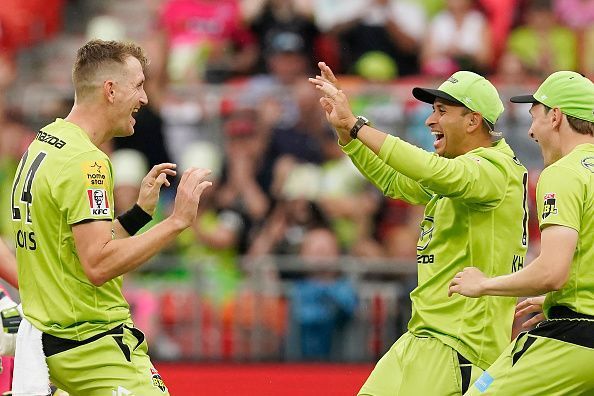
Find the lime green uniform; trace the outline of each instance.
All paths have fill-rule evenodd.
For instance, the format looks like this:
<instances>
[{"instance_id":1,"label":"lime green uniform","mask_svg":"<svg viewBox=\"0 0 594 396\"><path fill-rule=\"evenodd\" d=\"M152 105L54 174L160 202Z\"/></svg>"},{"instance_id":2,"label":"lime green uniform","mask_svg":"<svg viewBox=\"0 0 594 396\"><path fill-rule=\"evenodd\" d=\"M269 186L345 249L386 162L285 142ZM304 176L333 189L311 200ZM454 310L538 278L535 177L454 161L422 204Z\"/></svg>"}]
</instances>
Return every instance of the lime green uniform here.
<instances>
[{"instance_id":1,"label":"lime green uniform","mask_svg":"<svg viewBox=\"0 0 594 396\"><path fill-rule=\"evenodd\" d=\"M75 394L94 394L93 369L104 364L120 378L121 373L136 373L136 369L117 342L110 336L101 337L105 332L132 326L129 307L122 293L122 277L115 278L98 287L92 284L83 271L73 237L72 226L80 222L98 220L113 221L113 181L111 164L108 157L91 142L86 133L77 126L62 119L58 119L40 131L23 156L15 177L12 192L12 215L17 251L19 289L25 316L33 325L44 333L44 346L52 380L63 389ZM96 394L107 394L122 387L138 394L150 394L153 388L164 394L158 387L139 387L139 382L127 383L118 379ZM66 373L74 367L90 369L87 384L75 384ZM112 348L90 349L81 355L79 346L91 339L110 340ZM147 385L152 381L151 365L145 352L144 357L137 357L146 371ZM57 342L63 340L72 347L65 350L59 346L47 350L46 340ZM131 349L141 349L146 344L139 334L138 344ZM107 375L104 366L99 375Z\"/></svg>"},{"instance_id":2,"label":"lime green uniform","mask_svg":"<svg viewBox=\"0 0 594 396\"><path fill-rule=\"evenodd\" d=\"M594 144L583 144L576 147L573 151L545 169L541 174L537 188L537 207L541 229L550 225L558 225L575 229L579 234L576 250L573 257L568 281L561 290L548 293L543 308L547 319L536 328L519 336L469 390L468 395L594 395L594 376L592 370L594 359L594 248L594 173ZM539 373L546 373L546 378L540 375L534 375L533 367L538 367Z\"/></svg>"},{"instance_id":3,"label":"lime green uniform","mask_svg":"<svg viewBox=\"0 0 594 396\"><path fill-rule=\"evenodd\" d=\"M425 363L430 360L451 359L457 355L474 365L473 375L491 364L510 341L515 302L515 298L487 297L472 299L456 295L448 298L448 287L455 274L468 266L476 266L489 276L505 275L523 267L528 240L526 198L527 170L515 158L513 152L503 139L488 148L479 148L452 159L446 159L420 149L389 135L377 157L359 141L353 140L343 148L361 172L387 196L404 200L412 204L426 205L417 247L418 275L418 286L411 294L413 312L408 327L410 337L435 339L445 347L443 352L452 356L436 358L433 345L427 352L403 353L404 343L399 340L379 362L361 391L360 395L406 395L427 394L438 395L461 394L462 380L457 361L451 362L459 369L451 371L437 365L430 367ZM415 348L422 349L427 343L420 342ZM415 366L423 369L419 371L408 369ZM449 381L451 386L437 385Z\"/></svg>"}]
</instances>

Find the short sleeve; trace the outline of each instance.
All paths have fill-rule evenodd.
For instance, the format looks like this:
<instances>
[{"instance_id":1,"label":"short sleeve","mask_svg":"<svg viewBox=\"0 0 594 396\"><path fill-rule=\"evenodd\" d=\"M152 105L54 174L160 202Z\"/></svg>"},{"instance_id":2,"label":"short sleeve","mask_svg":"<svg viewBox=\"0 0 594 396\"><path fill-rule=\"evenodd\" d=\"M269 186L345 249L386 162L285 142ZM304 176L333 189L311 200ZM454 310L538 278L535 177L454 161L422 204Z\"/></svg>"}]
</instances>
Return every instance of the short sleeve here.
<instances>
[{"instance_id":1,"label":"short sleeve","mask_svg":"<svg viewBox=\"0 0 594 396\"><path fill-rule=\"evenodd\" d=\"M60 211L64 214L68 224L74 224L86 220L113 220L113 181L111 164L106 156L101 152L89 152L77 156L70 160L58 174L52 184L52 194Z\"/></svg>"},{"instance_id":2,"label":"short sleeve","mask_svg":"<svg viewBox=\"0 0 594 396\"><path fill-rule=\"evenodd\" d=\"M539 223L541 229L547 225L560 225L572 228L579 232L583 208L583 200L585 184L576 172L570 169L554 165L542 171L537 187L537 207Z\"/></svg>"}]
</instances>

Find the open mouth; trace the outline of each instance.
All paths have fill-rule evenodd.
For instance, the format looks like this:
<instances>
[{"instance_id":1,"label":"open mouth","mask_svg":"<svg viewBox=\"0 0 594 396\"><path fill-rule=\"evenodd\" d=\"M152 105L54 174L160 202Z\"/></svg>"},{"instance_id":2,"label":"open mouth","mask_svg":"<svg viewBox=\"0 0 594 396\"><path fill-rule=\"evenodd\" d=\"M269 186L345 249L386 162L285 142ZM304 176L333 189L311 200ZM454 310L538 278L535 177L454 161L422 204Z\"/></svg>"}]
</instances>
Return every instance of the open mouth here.
<instances>
[{"instance_id":1,"label":"open mouth","mask_svg":"<svg viewBox=\"0 0 594 396\"><path fill-rule=\"evenodd\" d=\"M432 133L434 136L436 140L435 141L436 143L440 141L444 138L445 135L444 134L437 131L432 131Z\"/></svg>"}]
</instances>

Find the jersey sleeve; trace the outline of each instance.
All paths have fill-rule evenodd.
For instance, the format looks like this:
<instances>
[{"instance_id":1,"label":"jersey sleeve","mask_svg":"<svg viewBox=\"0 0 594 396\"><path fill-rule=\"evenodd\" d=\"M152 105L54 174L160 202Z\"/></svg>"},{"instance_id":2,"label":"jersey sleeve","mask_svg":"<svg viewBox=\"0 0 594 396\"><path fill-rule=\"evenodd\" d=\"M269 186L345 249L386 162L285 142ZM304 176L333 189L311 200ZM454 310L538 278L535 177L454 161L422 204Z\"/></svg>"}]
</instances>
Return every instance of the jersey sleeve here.
<instances>
[{"instance_id":1,"label":"jersey sleeve","mask_svg":"<svg viewBox=\"0 0 594 396\"><path fill-rule=\"evenodd\" d=\"M68 161L61 171L56 175L52 187L52 194L61 212L65 214L66 221L71 225L86 220L113 220L113 181L111 164L105 155L100 152L89 152L77 156Z\"/></svg>"},{"instance_id":2,"label":"jersey sleeve","mask_svg":"<svg viewBox=\"0 0 594 396\"><path fill-rule=\"evenodd\" d=\"M540 227L541 229L548 225L560 225L572 228L579 232L583 209L582 201L584 194L585 184L574 170L560 166L553 165L547 168L542 172L537 185L537 210Z\"/></svg>"},{"instance_id":3,"label":"jersey sleeve","mask_svg":"<svg viewBox=\"0 0 594 396\"><path fill-rule=\"evenodd\" d=\"M498 164L478 154L470 153L451 159L441 157L434 153L427 152L396 137L388 136L380 151L379 156L387 165L409 178L416 181L425 188L443 196L463 200L467 204L473 204L487 208L496 207L504 197L507 181L507 172L504 164Z\"/></svg>"},{"instance_id":4,"label":"jersey sleeve","mask_svg":"<svg viewBox=\"0 0 594 396\"><path fill-rule=\"evenodd\" d=\"M414 180L399 173L393 168L389 166L356 138L341 148L348 155L353 163L365 177L387 196L393 198L402 200L412 204L425 204L429 202L433 193Z\"/></svg>"}]
</instances>

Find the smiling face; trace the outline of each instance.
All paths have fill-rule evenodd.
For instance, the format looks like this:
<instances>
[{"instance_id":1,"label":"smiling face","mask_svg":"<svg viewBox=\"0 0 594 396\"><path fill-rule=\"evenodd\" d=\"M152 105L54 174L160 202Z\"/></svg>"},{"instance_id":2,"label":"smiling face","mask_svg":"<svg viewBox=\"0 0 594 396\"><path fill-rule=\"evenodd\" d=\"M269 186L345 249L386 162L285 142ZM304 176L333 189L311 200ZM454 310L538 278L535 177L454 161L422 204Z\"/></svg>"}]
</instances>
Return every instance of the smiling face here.
<instances>
[{"instance_id":1,"label":"smiling face","mask_svg":"<svg viewBox=\"0 0 594 396\"><path fill-rule=\"evenodd\" d=\"M449 103L440 99L435 99L433 106L433 113L426 119L425 123L430 129L436 139L434 143L435 152L440 156L447 158L454 158L467 152L468 142L467 143L468 135L466 132L469 121L469 118L472 114L468 109L462 106L449 104Z\"/></svg>"},{"instance_id":2,"label":"smiling face","mask_svg":"<svg viewBox=\"0 0 594 396\"><path fill-rule=\"evenodd\" d=\"M557 109L547 109L542 103L534 103L529 112L532 118L532 122L528 132L529 137L540 145L545 167L555 162L562 157L558 133L554 133L554 120L555 112L558 112L557 117L562 116L560 111Z\"/></svg>"},{"instance_id":3,"label":"smiling face","mask_svg":"<svg viewBox=\"0 0 594 396\"><path fill-rule=\"evenodd\" d=\"M133 134L135 122L134 115L140 108L148 103L147 95L144 89L144 84L145 78L141 64L134 56L128 56L118 76L114 81L112 86L113 92L113 116L114 136L129 136Z\"/></svg>"}]
</instances>

